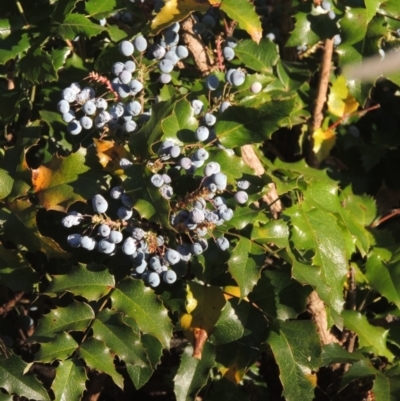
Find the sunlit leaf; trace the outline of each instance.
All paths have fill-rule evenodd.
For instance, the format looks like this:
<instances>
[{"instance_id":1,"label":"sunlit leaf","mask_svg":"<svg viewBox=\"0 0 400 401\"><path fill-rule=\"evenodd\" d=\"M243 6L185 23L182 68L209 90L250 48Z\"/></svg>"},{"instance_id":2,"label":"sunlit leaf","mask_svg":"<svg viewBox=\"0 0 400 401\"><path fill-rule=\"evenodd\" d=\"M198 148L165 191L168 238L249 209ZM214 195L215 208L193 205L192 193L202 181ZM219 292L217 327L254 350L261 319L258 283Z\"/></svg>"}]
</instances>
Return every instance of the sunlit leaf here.
<instances>
[{"instance_id":1,"label":"sunlit leaf","mask_svg":"<svg viewBox=\"0 0 400 401\"><path fill-rule=\"evenodd\" d=\"M338 117L342 117L350 114L354 112L358 109L359 104L351 94L350 96L347 86L345 77L341 74L335 81L332 85L331 89L329 94L327 103L329 112Z\"/></svg>"},{"instance_id":2,"label":"sunlit leaf","mask_svg":"<svg viewBox=\"0 0 400 401\"><path fill-rule=\"evenodd\" d=\"M81 360L73 358L59 363L59 364L55 371L56 375L52 387L55 394L55 401L61 401L65 400L76 401L80 401L85 390L85 383L87 379L85 368Z\"/></svg>"},{"instance_id":3,"label":"sunlit leaf","mask_svg":"<svg viewBox=\"0 0 400 401\"><path fill-rule=\"evenodd\" d=\"M334 130L329 129L325 130L323 128L319 128L313 132L312 136L313 140L313 152L319 163L326 159L329 155L331 150L335 144L336 140L336 135Z\"/></svg>"}]
</instances>

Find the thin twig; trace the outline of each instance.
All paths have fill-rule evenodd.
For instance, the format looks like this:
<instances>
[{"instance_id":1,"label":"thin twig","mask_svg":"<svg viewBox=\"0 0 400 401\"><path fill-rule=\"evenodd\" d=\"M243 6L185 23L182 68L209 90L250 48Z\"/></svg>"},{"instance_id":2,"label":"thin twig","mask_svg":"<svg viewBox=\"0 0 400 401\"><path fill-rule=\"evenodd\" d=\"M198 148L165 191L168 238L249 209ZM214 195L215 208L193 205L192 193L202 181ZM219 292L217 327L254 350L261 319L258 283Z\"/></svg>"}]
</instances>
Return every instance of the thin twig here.
<instances>
[{"instance_id":1,"label":"thin twig","mask_svg":"<svg viewBox=\"0 0 400 401\"><path fill-rule=\"evenodd\" d=\"M23 297L24 293L24 292L20 291L22 292L16 292L14 295L14 297L0 307L0 316L2 316L4 317L15 307L19 300Z\"/></svg>"}]
</instances>

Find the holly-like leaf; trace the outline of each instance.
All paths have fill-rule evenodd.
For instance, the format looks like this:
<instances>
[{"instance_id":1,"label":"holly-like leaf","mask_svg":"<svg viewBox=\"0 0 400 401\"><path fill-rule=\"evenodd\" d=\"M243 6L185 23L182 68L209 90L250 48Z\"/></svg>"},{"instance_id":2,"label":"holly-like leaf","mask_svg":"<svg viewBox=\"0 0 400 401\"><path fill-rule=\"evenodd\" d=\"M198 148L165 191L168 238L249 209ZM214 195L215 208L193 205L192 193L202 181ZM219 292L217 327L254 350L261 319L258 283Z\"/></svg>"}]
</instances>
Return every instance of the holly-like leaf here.
<instances>
[{"instance_id":1,"label":"holly-like leaf","mask_svg":"<svg viewBox=\"0 0 400 401\"><path fill-rule=\"evenodd\" d=\"M240 288L240 295L241 299L247 296L257 282L260 276L265 257L265 250L260 246L245 237L240 237L235 247L232 251L228 263L228 270Z\"/></svg>"},{"instance_id":2,"label":"holly-like leaf","mask_svg":"<svg viewBox=\"0 0 400 401\"><path fill-rule=\"evenodd\" d=\"M58 0L55 4L54 10L51 16L53 21L55 22L62 23L68 14L72 13L72 12L77 2L77 0Z\"/></svg>"},{"instance_id":3,"label":"holly-like leaf","mask_svg":"<svg viewBox=\"0 0 400 401\"><path fill-rule=\"evenodd\" d=\"M105 30L106 28L92 22L85 16L81 14L76 13L72 13L67 15L63 21L58 27L58 34L64 39L73 40L75 37L80 35L84 37L90 38L99 34Z\"/></svg>"},{"instance_id":4,"label":"holly-like leaf","mask_svg":"<svg viewBox=\"0 0 400 401\"><path fill-rule=\"evenodd\" d=\"M306 310L307 298L313 289L309 286L303 286L292 278L291 268L281 268L278 270L268 270L263 273L257 284L249 295L249 299L253 302L270 317L282 320L294 319Z\"/></svg>"},{"instance_id":5,"label":"holly-like leaf","mask_svg":"<svg viewBox=\"0 0 400 401\"><path fill-rule=\"evenodd\" d=\"M329 94L327 103L329 112L338 117L343 117L350 114L354 112L358 109L359 103L349 93L346 82L346 78L342 75L340 75L331 86L331 89Z\"/></svg>"},{"instance_id":6,"label":"holly-like leaf","mask_svg":"<svg viewBox=\"0 0 400 401\"><path fill-rule=\"evenodd\" d=\"M115 0L90 0L85 3L85 9L88 14L92 17L97 18L95 19L100 19L108 17L114 10L117 6L117 1Z\"/></svg>"},{"instance_id":7,"label":"holly-like leaf","mask_svg":"<svg viewBox=\"0 0 400 401\"><path fill-rule=\"evenodd\" d=\"M389 263L385 263L377 254L371 254L366 263L366 276L370 285L391 302L393 302L400 309L400 266L399 253L397 251Z\"/></svg>"},{"instance_id":8,"label":"holly-like leaf","mask_svg":"<svg viewBox=\"0 0 400 401\"><path fill-rule=\"evenodd\" d=\"M23 57L19 63L20 68L23 73L25 77L33 83L38 83L49 82L54 81L58 79L58 75L53 63L52 57L48 53L38 47L35 51L30 51Z\"/></svg>"},{"instance_id":9,"label":"holly-like leaf","mask_svg":"<svg viewBox=\"0 0 400 401\"><path fill-rule=\"evenodd\" d=\"M337 343L329 343L331 344L324 345L322 349L322 353L321 357L322 359L321 366L329 366L330 364L343 363L347 363L351 364L365 358L365 357L360 350L354 350L353 352L349 352Z\"/></svg>"},{"instance_id":10,"label":"holly-like leaf","mask_svg":"<svg viewBox=\"0 0 400 401\"><path fill-rule=\"evenodd\" d=\"M73 358L65 361L60 362L55 370L56 376L52 386L55 396L55 401L61 401L65 400L74 401L80 401L85 390L85 383L87 379L85 368L81 360Z\"/></svg>"},{"instance_id":11,"label":"holly-like leaf","mask_svg":"<svg viewBox=\"0 0 400 401\"><path fill-rule=\"evenodd\" d=\"M41 318L37 327L33 335L30 339L32 341L43 342L52 341L56 335L65 331L81 331L86 329L93 318L95 317L93 309L87 304L74 301L73 303L66 307L59 307L53 310L49 313Z\"/></svg>"},{"instance_id":12,"label":"holly-like leaf","mask_svg":"<svg viewBox=\"0 0 400 401\"><path fill-rule=\"evenodd\" d=\"M133 364L141 368L149 367L149 362L147 358L146 352L141 342L141 336L139 331L135 331L123 321L121 314L112 312L108 310L104 310L98 314L96 319L92 326L94 338L104 342L108 348L118 356L122 360L126 363Z\"/></svg>"},{"instance_id":13,"label":"holly-like leaf","mask_svg":"<svg viewBox=\"0 0 400 401\"><path fill-rule=\"evenodd\" d=\"M25 397L29 399L33 399L39 401L50 401L50 397L41 383L39 383L31 373L23 374L28 365L18 356L7 350L7 356L4 351L0 353L0 387L5 389L10 394L15 394L21 397Z\"/></svg>"},{"instance_id":14,"label":"holly-like leaf","mask_svg":"<svg viewBox=\"0 0 400 401\"><path fill-rule=\"evenodd\" d=\"M102 183L104 183L104 175L96 170L94 165L90 166L88 159L87 151L82 147L78 151L66 157L54 156L50 162L42 165L37 169L32 170L32 184L40 205L48 209L58 210L66 212L71 204L77 201L81 201L85 202L99 192Z\"/></svg>"},{"instance_id":15,"label":"holly-like leaf","mask_svg":"<svg viewBox=\"0 0 400 401\"><path fill-rule=\"evenodd\" d=\"M164 0L164 5L160 11L155 17L152 22L151 27L151 31L153 35L155 35L175 22L178 22L184 19L193 12L198 11L203 12L207 11L210 6L209 0Z\"/></svg>"},{"instance_id":16,"label":"holly-like leaf","mask_svg":"<svg viewBox=\"0 0 400 401\"><path fill-rule=\"evenodd\" d=\"M279 60L279 55L277 45L268 39L262 39L258 44L251 40L246 40L239 42L235 49L235 53L238 58L246 67L258 72L265 73L271 73L273 68Z\"/></svg>"},{"instance_id":17,"label":"holly-like leaf","mask_svg":"<svg viewBox=\"0 0 400 401\"><path fill-rule=\"evenodd\" d=\"M62 47L64 48L56 49L52 49L51 54L51 59L53 63L55 70L58 71L63 68L69 55L71 54L72 50L68 47Z\"/></svg>"},{"instance_id":18,"label":"holly-like leaf","mask_svg":"<svg viewBox=\"0 0 400 401\"><path fill-rule=\"evenodd\" d=\"M313 152L319 163L326 159L329 155L336 142L336 135L334 130L330 129L324 130L323 128L319 128L313 132L312 136L313 142Z\"/></svg>"},{"instance_id":19,"label":"holly-like leaf","mask_svg":"<svg viewBox=\"0 0 400 401\"><path fill-rule=\"evenodd\" d=\"M291 240L296 248L305 252L310 251L313 253L311 269L303 268L301 264L295 264L293 271L294 278L300 282L315 285L316 281L324 283L324 290L320 289L318 292L320 296L337 314L337 319L343 308L343 287L348 270L347 265L347 259L345 242L341 228L338 226L336 218L331 214L319 209L315 209L308 211L303 210L302 205L300 204L285 212L291 216ZM340 325L340 321L336 322Z\"/></svg>"},{"instance_id":20,"label":"holly-like leaf","mask_svg":"<svg viewBox=\"0 0 400 401\"><path fill-rule=\"evenodd\" d=\"M279 367L281 381L283 388L283 396L287 401L310 400L314 399L314 394L317 378L314 372L318 370L321 360L321 347L315 324L309 321L287 321L281 322L271 330L268 340L277 363Z\"/></svg>"},{"instance_id":21,"label":"holly-like leaf","mask_svg":"<svg viewBox=\"0 0 400 401\"><path fill-rule=\"evenodd\" d=\"M10 193L12 189L14 180L13 179L6 170L2 169L0 169L0 181L2 184L0 188L0 200L6 198Z\"/></svg>"},{"instance_id":22,"label":"holly-like leaf","mask_svg":"<svg viewBox=\"0 0 400 401\"><path fill-rule=\"evenodd\" d=\"M11 59L15 58L23 52L29 49L31 45L30 40L30 36L27 32L19 30L11 30L11 26L9 25L7 19L7 26L3 28L5 30L9 29L11 33L6 36L2 36L0 40L0 64L4 64ZM2 18L2 23L4 20Z\"/></svg>"},{"instance_id":23,"label":"holly-like leaf","mask_svg":"<svg viewBox=\"0 0 400 401\"><path fill-rule=\"evenodd\" d=\"M218 119L215 130L218 138L224 146L231 148L247 144L258 143L270 138L277 129L290 124L288 117L293 109L295 102L294 96L280 99L276 99L265 103L257 109L249 108L241 106L230 106Z\"/></svg>"},{"instance_id":24,"label":"holly-like leaf","mask_svg":"<svg viewBox=\"0 0 400 401\"><path fill-rule=\"evenodd\" d=\"M46 363L50 363L57 359L60 360L64 360L71 356L74 351L78 348L78 344L69 334L65 332L55 336L50 342L41 344L40 350L36 353L35 357L35 361Z\"/></svg>"},{"instance_id":25,"label":"holly-like leaf","mask_svg":"<svg viewBox=\"0 0 400 401\"><path fill-rule=\"evenodd\" d=\"M15 250L4 248L2 244L0 244L0 280L2 284L10 288L11 290L16 291L32 292L34 285L38 282L38 278L34 270L29 265L21 253Z\"/></svg>"},{"instance_id":26,"label":"holly-like leaf","mask_svg":"<svg viewBox=\"0 0 400 401\"><path fill-rule=\"evenodd\" d=\"M98 340L94 338L88 338L80 347L79 351L81 356L89 367L98 371L103 372L110 375L116 385L122 389L123 387L123 377L115 370L114 361L113 363L114 358L109 349L103 342Z\"/></svg>"},{"instance_id":27,"label":"holly-like leaf","mask_svg":"<svg viewBox=\"0 0 400 401\"><path fill-rule=\"evenodd\" d=\"M267 223L263 225L253 227L251 234L251 239L261 244L265 244L272 243L281 248L287 246L289 238L289 229L286 222L281 219L279 220L271 220Z\"/></svg>"},{"instance_id":28,"label":"holly-like leaf","mask_svg":"<svg viewBox=\"0 0 400 401\"><path fill-rule=\"evenodd\" d=\"M84 266L86 265L79 264L71 269L68 274L55 276L46 290L46 294L61 294L67 291L75 295L79 295L90 301L95 301L107 294L115 285L115 281L114 276L110 274L106 268L94 265Z\"/></svg>"},{"instance_id":29,"label":"holly-like leaf","mask_svg":"<svg viewBox=\"0 0 400 401\"><path fill-rule=\"evenodd\" d=\"M185 330L185 334L189 337L194 347L193 356L201 360L204 345L207 339L213 331L216 323L220 316L221 310L225 303L225 300L220 287L201 285L191 281L187 286L186 309L188 313L182 315L180 321L181 327Z\"/></svg>"},{"instance_id":30,"label":"holly-like leaf","mask_svg":"<svg viewBox=\"0 0 400 401\"><path fill-rule=\"evenodd\" d=\"M373 326L369 324L366 317L357 311L345 310L342 314L344 321L344 326L358 334L359 347L371 347L377 355L385 356L390 362L394 356L391 351L387 348L386 341L389 330L383 329L385 328Z\"/></svg>"},{"instance_id":31,"label":"holly-like leaf","mask_svg":"<svg viewBox=\"0 0 400 401\"><path fill-rule=\"evenodd\" d=\"M142 280L126 279L118 284L111 296L113 309L124 313L135 320L143 333L152 335L158 339L164 347L168 348L172 333L172 325L166 310L157 296L156 296L151 288L145 286Z\"/></svg>"},{"instance_id":32,"label":"holly-like leaf","mask_svg":"<svg viewBox=\"0 0 400 401\"><path fill-rule=\"evenodd\" d=\"M174 385L176 400L179 401L195 401L199 392L205 385L208 379L210 370L213 366L215 362L215 346L208 342L204 347L203 356L200 360L192 357L193 350L190 345L186 347L182 355L178 371L174 379Z\"/></svg>"},{"instance_id":33,"label":"holly-like leaf","mask_svg":"<svg viewBox=\"0 0 400 401\"><path fill-rule=\"evenodd\" d=\"M184 98L175 103L173 113L162 121L162 129L164 133L162 137L163 140L170 139L175 139L181 146L185 142L191 142L195 140L193 131L197 129L198 125L198 120L194 116L192 107L186 98Z\"/></svg>"},{"instance_id":34,"label":"holly-like leaf","mask_svg":"<svg viewBox=\"0 0 400 401\"><path fill-rule=\"evenodd\" d=\"M2 221L3 237L10 241L16 245L21 245L33 252L39 251L45 253L48 258L66 258L70 256L70 254L61 249L61 247L51 238L42 236L38 228L36 220L37 211L37 207L24 198L16 200L10 204L10 209L3 207L0 211L0 221Z\"/></svg>"},{"instance_id":35,"label":"holly-like leaf","mask_svg":"<svg viewBox=\"0 0 400 401\"><path fill-rule=\"evenodd\" d=\"M127 176L128 176L123 185L126 192L133 198L134 202L133 208L139 213L141 217L161 224L165 227L169 225L170 206L168 201L161 196L160 189L155 187L151 182L151 177L153 173L144 165L134 164L124 171Z\"/></svg>"},{"instance_id":36,"label":"holly-like leaf","mask_svg":"<svg viewBox=\"0 0 400 401\"><path fill-rule=\"evenodd\" d=\"M262 30L261 23L260 19L255 10L254 6L249 1L245 0L223 0L220 5L221 10L225 12L231 19L238 22L240 28L247 31L247 32L251 37L253 41L259 43L262 37Z\"/></svg>"}]
</instances>

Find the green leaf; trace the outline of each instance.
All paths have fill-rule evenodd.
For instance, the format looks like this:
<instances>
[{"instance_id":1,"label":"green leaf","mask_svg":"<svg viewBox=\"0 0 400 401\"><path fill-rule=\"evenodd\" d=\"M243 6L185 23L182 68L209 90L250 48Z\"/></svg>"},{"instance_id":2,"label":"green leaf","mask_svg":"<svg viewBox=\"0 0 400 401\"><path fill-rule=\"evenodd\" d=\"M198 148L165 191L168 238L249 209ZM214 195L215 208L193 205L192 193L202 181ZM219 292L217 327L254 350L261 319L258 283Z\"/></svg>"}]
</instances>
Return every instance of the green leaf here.
<instances>
[{"instance_id":1,"label":"green leaf","mask_svg":"<svg viewBox=\"0 0 400 401\"><path fill-rule=\"evenodd\" d=\"M63 68L69 55L71 54L71 49L68 47L62 47L64 48L56 49L52 49L51 54L51 59L53 63L55 70L58 71Z\"/></svg>"},{"instance_id":2,"label":"green leaf","mask_svg":"<svg viewBox=\"0 0 400 401\"><path fill-rule=\"evenodd\" d=\"M144 165L134 164L125 170L125 174L129 177L124 182L124 188L127 193L129 193L134 200L133 208L139 213L141 217L161 224L165 227L169 225L170 203L160 194L160 189L151 184L151 176L154 174Z\"/></svg>"},{"instance_id":3,"label":"green leaf","mask_svg":"<svg viewBox=\"0 0 400 401\"><path fill-rule=\"evenodd\" d=\"M27 199L19 199L10 204L11 210L4 208L0 209L0 221L2 221L3 237L10 241L16 245L21 245L33 252L39 251L44 253L49 258L65 258L71 255L66 252L51 238L42 236L38 228L36 220L37 210L36 205L32 205ZM10 280L16 275L12 271L6 274L11 274Z\"/></svg>"},{"instance_id":4,"label":"green leaf","mask_svg":"<svg viewBox=\"0 0 400 401\"><path fill-rule=\"evenodd\" d=\"M207 342L204 347L201 360L192 357L193 349L190 345L186 347L182 355L178 371L174 379L174 387L176 399L178 401L195 401L199 392L205 385L208 379L210 370L213 366L215 362L215 346Z\"/></svg>"},{"instance_id":5,"label":"green leaf","mask_svg":"<svg viewBox=\"0 0 400 401\"><path fill-rule=\"evenodd\" d=\"M242 387L223 377L221 378L216 377L212 382L211 386L206 395L205 401L219 401L223 400L238 401L250 401L250 399Z\"/></svg>"},{"instance_id":6,"label":"green leaf","mask_svg":"<svg viewBox=\"0 0 400 401\"><path fill-rule=\"evenodd\" d=\"M15 394L21 397L25 397L29 399L33 399L39 401L50 401L50 397L42 384L38 382L34 376L31 373L23 374L28 365L18 356L8 351L6 356L4 352L0 352L0 386L6 390L10 394Z\"/></svg>"},{"instance_id":7,"label":"green leaf","mask_svg":"<svg viewBox=\"0 0 400 401\"><path fill-rule=\"evenodd\" d=\"M85 3L85 9L88 14L92 17L96 18L97 19L101 19L107 17L113 12L117 5L117 1L115 0L90 0Z\"/></svg>"},{"instance_id":8,"label":"green leaf","mask_svg":"<svg viewBox=\"0 0 400 401\"><path fill-rule=\"evenodd\" d=\"M38 278L34 270L29 265L21 253L15 250L4 248L2 244L0 244L0 280L2 284L8 287L13 291L22 291L30 293L33 289L33 286L38 282Z\"/></svg>"},{"instance_id":9,"label":"green leaf","mask_svg":"<svg viewBox=\"0 0 400 401\"><path fill-rule=\"evenodd\" d=\"M161 126L164 133L161 140L174 139L181 145L185 142L191 142L195 140L193 131L197 129L198 125L198 121L194 116L192 107L187 99L184 98L176 102L172 114L163 120Z\"/></svg>"},{"instance_id":10,"label":"green leaf","mask_svg":"<svg viewBox=\"0 0 400 401\"><path fill-rule=\"evenodd\" d=\"M7 197L10 193L11 192L14 180L13 179L6 170L0 168L0 181L2 184L0 188L0 199L3 199Z\"/></svg>"},{"instance_id":11,"label":"green leaf","mask_svg":"<svg viewBox=\"0 0 400 401\"><path fill-rule=\"evenodd\" d=\"M169 343L172 336L172 325L166 310L157 296L156 296L151 288L145 286L142 280L126 279L118 284L111 296L113 308L126 314L134 319L143 333L152 335L158 339L166 349L169 347Z\"/></svg>"},{"instance_id":12,"label":"green leaf","mask_svg":"<svg viewBox=\"0 0 400 401\"><path fill-rule=\"evenodd\" d=\"M291 218L291 240L296 248L305 252L312 251L314 255L312 258L312 268L301 271L301 265L296 265L293 270L293 277L301 283L307 283L315 286L315 280L321 280L326 286L323 292L321 287L318 292L322 300L326 303L339 315L343 308L343 287L348 270L345 243L343 236L343 232L338 225L335 216L320 209L315 209L308 211L303 210L302 205L298 204L286 212Z\"/></svg>"},{"instance_id":13,"label":"green leaf","mask_svg":"<svg viewBox=\"0 0 400 401\"><path fill-rule=\"evenodd\" d=\"M48 53L39 48L33 51L29 51L20 61L19 64L21 71L27 79L33 83L39 83L55 81L58 79L58 75L54 66L52 58Z\"/></svg>"},{"instance_id":14,"label":"green leaf","mask_svg":"<svg viewBox=\"0 0 400 401\"><path fill-rule=\"evenodd\" d=\"M255 42L259 43L262 36L262 30L261 23L260 19L255 10L253 5L246 0L225 0L220 3L221 10L225 12L231 19L238 22L240 28L247 31L247 32Z\"/></svg>"},{"instance_id":15,"label":"green leaf","mask_svg":"<svg viewBox=\"0 0 400 401\"><path fill-rule=\"evenodd\" d=\"M96 170L94 162L90 163L90 156L84 148L79 148L78 151L66 157L62 157L54 156L50 162L43 164L37 169L32 170L32 182L35 193L38 199L39 204L47 209L51 209L66 212L71 204L77 201L85 202L99 192L101 185L105 183L104 174Z\"/></svg>"},{"instance_id":16,"label":"green leaf","mask_svg":"<svg viewBox=\"0 0 400 401\"><path fill-rule=\"evenodd\" d=\"M0 401L13 401L13 396L2 392L0 392Z\"/></svg>"},{"instance_id":17,"label":"green leaf","mask_svg":"<svg viewBox=\"0 0 400 401\"><path fill-rule=\"evenodd\" d=\"M291 267L286 268L282 267L277 270L270 270L264 271L260 279L248 298L270 317L282 320L294 319L306 310L307 298L313 289L309 286L304 286L292 278Z\"/></svg>"},{"instance_id":18,"label":"green leaf","mask_svg":"<svg viewBox=\"0 0 400 401\"><path fill-rule=\"evenodd\" d=\"M271 73L273 68L279 60L279 55L277 45L268 39L261 39L260 43L258 44L251 40L246 40L239 42L235 49L235 53L238 58L246 67L258 72L265 73Z\"/></svg>"},{"instance_id":19,"label":"green leaf","mask_svg":"<svg viewBox=\"0 0 400 401\"><path fill-rule=\"evenodd\" d=\"M225 147L231 148L247 144L258 143L270 138L275 131L284 126L290 125L290 121L288 117L291 113L295 104L294 96L280 99L276 99L265 103L256 109L240 106L231 106L219 117L215 127L217 137Z\"/></svg>"},{"instance_id":20,"label":"green leaf","mask_svg":"<svg viewBox=\"0 0 400 401\"><path fill-rule=\"evenodd\" d=\"M145 350L141 342L141 336L139 331L135 331L123 321L121 314L112 312L108 310L104 310L98 314L96 319L92 326L93 330L93 337L105 343L108 348L126 363L134 364L140 368L148 367L149 363Z\"/></svg>"},{"instance_id":21,"label":"green leaf","mask_svg":"<svg viewBox=\"0 0 400 401\"><path fill-rule=\"evenodd\" d=\"M248 347L248 352L251 353L251 348L256 349L260 348L266 337L268 328L267 320L257 308L246 300L239 301L235 296L227 300L213 331L213 337L217 346L225 344L229 344L237 341L243 345ZM238 367L241 369L249 365L248 360L244 366ZM234 357L238 352L233 352Z\"/></svg>"},{"instance_id":22,"label":"green leaf","mask_svg":"<svg viewBox=\"0 0 400 401\"><path fill-rule=\"evenodd\" d=\"M340 200L343 208L349 212L354 220L363 226L367 226L371 224L377 215L377 209L375 201L371 196L365 195L356 195L352 192L351 187L346 187L342 192L340 196Z\"/></svg>"},{"instance_id":23,"label":"green leaf","mask_svg":"<svg viewBox=\"0 0 400 401\"><path fill-rule=\"evenodd\" d=\"M53 280L46 290L46 294L59 294L68 291L75 295L79 295L90 301L95 301L107 294L115 285L114 276L109 273L107 269L101 266L91 265L86 266L80 263L79 265L75 266L65 275L54 276Z\"/></svg>"},{"instance_id":24,"label":"green leaf","mask_svg":"<svg viewBox=\"0 0 400 401\"><path fill-rule=\"evenodd\" d=\"M290 37L286 45L289 46L299 46L306 45L310 47L316 44L321 40L332 38L335 34L339 33L339 31L334 20L330 20L327 14L323 15L313 15L312 13L313 3L307 2L299 2L299 6L297 12L294 16L296 20L295 28L291 33Z\"/></svg>"},{"instance_id":25,"label":"green leaf","mask_svg":"<svg viewBox=\"0 0 400 401\"><path fill-rule=\"evenodd\" d=\"M343 363L347 363L351 364L365 358L365 356L358 350L351 352L348 351L338 344L336 343L332 343L323 346L322 350L322 354L321 358L322 358L321 366L328 366L332 364Z\"/></svg>"},{"instance_id":26,"label":"green leaf","mask_svg":"<svg viewBox=\"0 0 400 401\"><path fill-rule=\"evenodd\" d=\"M268 340L279 368L281 381L283 388L283 396L287 401L310 400L314 400L314 392L316 385L316 376L313 372L317 371L320 365L321 351L320 339L317 334L316 326L311 321L289 321L285 322L281 322L271 330Z\"/></svg>"},{"instance_id":27,"label":"green leaf","mask_svg":"<svg viewBox=\"0 0 400 401\"><path fill-rule=\"evenodd\" d=\"M66 307L59 307L53 310L39 320L39 323L33 335L30 339L32 341L44 342L48 341L52 341L56 334L66 331L81 331L86 329L91 321L95 317L93 309L87 304L74 301L73 303Z\"/></svg>"},{"instance_id":28,"label":"green leaf","mask_svg":"<svg viewBox=\"0 0 400 401\"><path fill-rule=\"evenodd\" d=\"M229 272L240 287L240 295L241 299L247 296L259 279L265 257L265 253L264 249L250 240L241 236L232 252L228 261Z\"/></svg>"},{"instance_id":29,"label":"green leaf","mask_svg":"<svg viewBox=\"0 0 400 401\"><path fill-rule=\"evenodd\" d=\"M56 375L52 386L55 396L55 401L62 401L66 400L71 401L80 401L85 390L85 383L87 379L85 368L81 360L73 358L65 361L60 362L55 371Z\"/></svg>"},{"instance_id":30,"label":"green leaf","mask_svg":"<svg viewBox=\"0 0 400 401\"><path fill-rule=\"evenodd\" d=\"M15 58L23 52L29 49L31 45L30 41L30 37L28 33L23 31L12 31L11 34L4 38L0 38L0 65L4 64L8 61Z\"/></svg>"},{"instance_id":31,"label":"green leaf","mask_svg":"<svg viewBox=\"0 0 400 401\"><path fill-rule=\"evenodd\" d=\"M103 342L98 340L94 338L88 338L80 347L80 356L84 359L86 363L90 368L110 375L116 385L122 389L123 389L123 377L115 370L114 361L113 363L114 358L110 351Z\"/></svg>"},{"instance_id":32,"label":"green leaf","mask_svg":"<svg viewBox=\"0 0 400 401\"><path fill-rule=\"evenodd\" d=\"M274 243L277 247L282 248L288 245L289 235L289 229L286 222L281 219L279 220L271 220L267 223L261 226L257 226L253 227L251 234L251 239L259 243L263 244Z\"/></svg>"},{"instance_id":33,"label":"green leaf","mask_svg":"<svg viewBox=\"0 0 400 401\"><path fill-rule=\"evenodd\" d=\"M162 121L172 115L175 105L180 100L176 96L169 99L170 100L159 102L152 107L152 113L148 122L134 135L130 135L129 145L131 153L141 158L146 158L154 152L147 146L152 146L159 141L160 141L163 134Z\"/></svg>"},{"instance_id":34,"label":"green leaf","mask_svg":"<svg viewBox=\"0 0 400 401\"><path fill-rule=\"evenodd\" d=\"M41 344L39 351L35 354L35 361L46 363L50 363L57 359L60 360L64 360L68 358L78 347L78 343L69 334L65 332L55 336L50 342Z\"/></svg>"},{"instance_id":35,"label":"green leaf","mask_svg":"<svg viewBox=\"0 0 400 401\"><path fill-rule=\"evenodd\" d=\"M386 341L389 330L385 330L384 328L370 325L367 320L366 317L357 311L346 310L342 312L345 327L355 332L358 335L359 347L371 347L376 355L385 356L390 362L394 356L387 347Z\"/></svg>"},{"instance_id":36,"label":"green leaf","mask_svg":"<svg viewBox=\"0 0 400 401\"><path fill-rule=\"evenodd\" d=\"M368 259L366 263L366 276L371 287L375 289L382 295L388 299L388 301L393 302L400 309L400 267L399 252L397 252L389 263L385 263L378 255L372 254Z\"/></svg>"},{"instance_id":37,"label":"green leaf","mask_svg":"<svg viewBox=\"0 0 400 401\"><path fill-rule=\"evenodd\" d=\"M58 27L58 34L64 39L73 40L75 37L80 35L84 37L90 38L99 34L107 28L100 26L102 25L92 23L88 18L81 14L73 13L72 14L68 14L61 24Z\"/></svg>"},{"instance_id":38,"label":"green leaf","mask_svg":"<svg viewBox=\"0 0 400 401\"><path fill-rule=\"evenodd\" d=\"M78 0L59 0L55 3L55 7L53 12L51 16L54 22L62 23L67 16L72 12Z\"/></svg>"},{"instance_id":39,"label":"green leaf","mask_svg":"<svg viewBox=\"0 0 400 401\"><path fill-rule=\"evenodd\" d=\"M372 391L376 401L397 401L400 394L399 375L389 376L376 369L368 359L364 359L350 366L348 371L343 374L340 391L342 389L355 380L366 379L373 379L374 381Z\"/></svg>"}]
</instances>

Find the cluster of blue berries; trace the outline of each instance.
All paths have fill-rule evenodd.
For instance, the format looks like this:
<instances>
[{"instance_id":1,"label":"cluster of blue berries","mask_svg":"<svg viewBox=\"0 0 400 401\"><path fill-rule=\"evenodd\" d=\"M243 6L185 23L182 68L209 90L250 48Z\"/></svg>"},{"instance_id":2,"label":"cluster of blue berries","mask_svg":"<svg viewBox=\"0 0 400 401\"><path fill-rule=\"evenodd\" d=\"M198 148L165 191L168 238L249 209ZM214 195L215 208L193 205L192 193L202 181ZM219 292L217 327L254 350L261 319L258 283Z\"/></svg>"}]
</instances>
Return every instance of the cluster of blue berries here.
<instances>
[{"instance_id":1,"label":"cluster of blue berries","mask_svg":"<svg viewBox=\"0 0 400 401\"><path fill-rule=\"evenodd\" d=\"M67 241L70 246L76 248L80 247L90 251L96 250L101 253L111 256L119 249L130 258L133 265L132 275L137 278L141 277L146 283L153 287L159 286L161 279L170 285L177 280L177 273L172 267L182 260L179 252L171 248L166 248L164 244L164 237L150 230L142 229L140 220L134 218L132 209L133 201L120 185L112 188L109 195L113 200L120 200L122 204L117 211L117 219L113 220L106 215L109 205L106 199L99 193L92 198L92 204L95 214L91 216L85 215L75 212L71 212L62 219L62 225L67 228L79 226L86 218L90 218L90 223L82 234L76 233L71 234L67 237Z\"/></svg>"}]
</instances>

